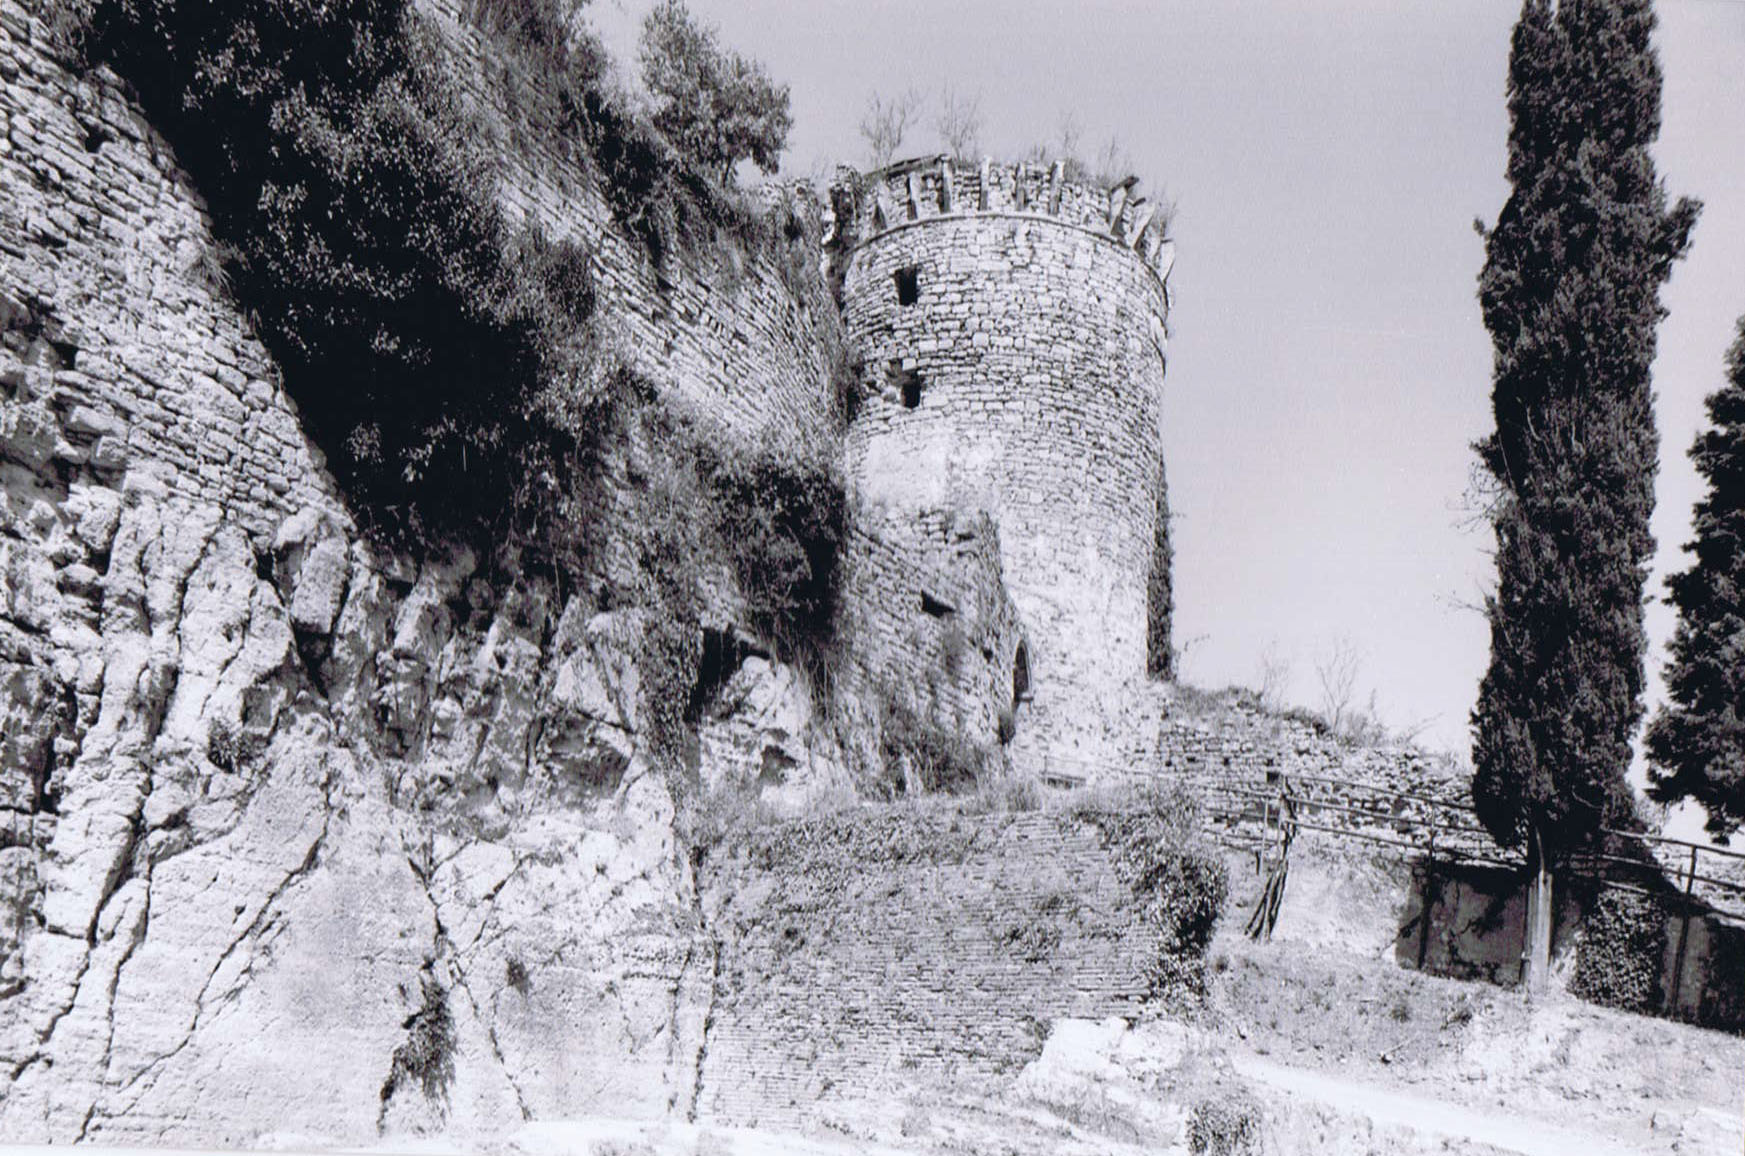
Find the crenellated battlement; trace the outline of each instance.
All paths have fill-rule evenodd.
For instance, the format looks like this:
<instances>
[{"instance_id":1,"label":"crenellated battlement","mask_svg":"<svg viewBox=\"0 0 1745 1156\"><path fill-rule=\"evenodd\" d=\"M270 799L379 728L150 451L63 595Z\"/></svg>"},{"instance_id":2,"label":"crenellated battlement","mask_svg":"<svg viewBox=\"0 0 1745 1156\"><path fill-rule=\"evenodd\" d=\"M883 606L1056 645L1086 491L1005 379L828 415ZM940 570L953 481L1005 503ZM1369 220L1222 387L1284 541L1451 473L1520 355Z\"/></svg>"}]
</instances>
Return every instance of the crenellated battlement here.
<instances>
[{"instance_id":1,"label":"crenellated battlement","mask_svg":"<svg viewBox=\"0 0 1745 1156\"><path fill-rule=\"evenodd\" d=\"M1135 252L1160 279L1167 278L1174 256L1174 244L1167 236L1167 207L1138 193L1138 177L1131 177L1109 188L1068 178L1064 162L1044 165L1030 163L1002 164L986 159L975 165L939 155L905 160L866 174L842 167L831 192L835 227L826 237L829 243L849 249L893 230L922 221L982 215L1049 219L1093 234Z\"/></svg>"}]
</instances>

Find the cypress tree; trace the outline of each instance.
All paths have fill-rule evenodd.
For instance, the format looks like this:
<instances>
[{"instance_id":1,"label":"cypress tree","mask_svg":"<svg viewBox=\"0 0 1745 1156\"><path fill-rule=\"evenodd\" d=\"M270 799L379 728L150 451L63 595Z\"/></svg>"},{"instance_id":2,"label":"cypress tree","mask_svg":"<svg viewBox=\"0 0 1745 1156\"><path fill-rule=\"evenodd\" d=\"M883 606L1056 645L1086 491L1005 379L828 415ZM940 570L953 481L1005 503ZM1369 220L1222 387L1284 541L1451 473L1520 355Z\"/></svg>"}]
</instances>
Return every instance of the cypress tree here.
<instances>
[{"instance_id":1,"label":"cypress tree","mask_svg":"<svg viewBox=\"0 0 1745 1156\"><path fill-rule=\"evenodd\" d=\"M1508 87L1510 196L1487 240L1478 296L1494 350L1494 432L1474 447L1495 485L1491 517L1496 540L1498 589L1487 601L1492 655L1472 717L1475 803L1486 826L1503 846L1526 847L1540 874L1545 918L1549 872L1563 856L1590 843L1600 826L1633 823L1632 797L1625 780L1632 735L1641 718L1644 656L1643 591L1652 544L1649 528L1657 450L1650 379L1662 285L1687 246L1700 205L1686 198L1670 209L1648 149L1659 131L1661 76L1650 38L1655 21L1650 0L1526 0L1512 40Z\"/></svg>"},{"instance_id":2,"label":"cypress tree","mask_svg":"<svg viewBox=\"0 0 1745 1156\"><path fill-rule=\"evenodd\" d=\"M1685 549L1696 557L1690 569L1669 579L1668 585L1679 616L1666 673L1670 703L1657 715L1647 735L1652 797L1665 803L1691 798L1708 810L1708 831L1719 836L1728 836L1745 823L1745 318L1740 318L1739 335L1728 357L1728 383L1706 400L1712 428L1699 436L1690 453L1709 490L1695 506L1695 538Z\"/></svg>"}]
</instances>

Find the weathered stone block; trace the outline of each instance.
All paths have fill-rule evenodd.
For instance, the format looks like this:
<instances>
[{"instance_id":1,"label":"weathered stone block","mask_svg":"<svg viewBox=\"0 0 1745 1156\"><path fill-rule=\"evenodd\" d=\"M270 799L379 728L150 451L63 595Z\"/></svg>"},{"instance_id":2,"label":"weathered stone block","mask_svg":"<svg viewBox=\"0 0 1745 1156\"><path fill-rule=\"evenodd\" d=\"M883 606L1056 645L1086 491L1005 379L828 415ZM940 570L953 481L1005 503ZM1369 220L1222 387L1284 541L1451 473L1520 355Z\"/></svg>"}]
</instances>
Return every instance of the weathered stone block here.
<instances>
[{"instance_id":1,"label":"weathered stone block","mask_svg":"<svg viewBox=\"0 0 1745 1156\"><path fill-rule=\"evenodd\" d=\"M343 538L327 537L318 541L302 560L295 579L289 611L293 626L304 632L325 635L331 631L345 593L349 572L349 551Z\"/></svg>"}]
</instances>

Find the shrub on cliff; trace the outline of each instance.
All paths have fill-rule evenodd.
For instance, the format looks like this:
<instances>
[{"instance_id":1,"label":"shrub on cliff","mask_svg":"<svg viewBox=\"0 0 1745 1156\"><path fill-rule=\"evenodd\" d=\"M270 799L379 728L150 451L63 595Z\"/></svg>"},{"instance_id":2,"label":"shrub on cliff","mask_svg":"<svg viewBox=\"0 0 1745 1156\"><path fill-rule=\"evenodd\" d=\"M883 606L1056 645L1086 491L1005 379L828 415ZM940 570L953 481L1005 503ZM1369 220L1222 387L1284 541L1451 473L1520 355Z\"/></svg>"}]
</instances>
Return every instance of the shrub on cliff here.
<instances>
[{"instance_id":1,"label":"shrub on cliff","mask_svg":"<svg viewBox=\"0 0 1745 1156\"><path fill-rule=\"evenodd\" d=\"M826 675L837 589L837 563L847 523L846 495L841 481L830 464L764 451L745 456L725 455L706 445L699 453L714 513L715 525L745 604L749 625L776 648L782 659L804 666L816 680Z\"/></svg>"},{"instance_id":2,"label":"shrub on cliff","mask_svg":"<svg viewBox=\"0 0 1745 1156\"><path fill-rule=\"evenodd\" d=\"M655 385L632 370L616 365L604 386L567 424L596 426L609 452L583 452L560 503L566 524L574 524L576 560L610 555L615 566L611 589L598 592L606 600L659 608L677 627L696 632L704 593L728 579L738 602L734 624L752 633L781 660L804 669L822 699L832 658L839 557L846 528L846 497L841 477L822 447L750 444L662 399ZM694 716L692 664L661 677L662 688L671 692L670 717L676 729L687 711Z\"/></svg>"},{"instance_id":3,"label":"shrub on cliff","mask_svg":"<svg viewBox=\"0 0 1745 1156\"><path fill-rule=\"evenodd\" d=\"M775 173L792 124L787 85L776 85L758 63L720 46L715 30L697 23L681 0L662 0L646 17L641 34L640 57L644 82L655 101L654 123L691 163L714 176L722 185L732 185L734 167L748 159L765 173Z\"/></svg>"},{"instance_id":4,"label":"shrub on cliff","mask_svg":"<svg viewBox=\"0 0 1745 1156\"><path fill-rule=\"evenodd\" d=\"M776 88L755 64L722 52L711 33L685 21L685 30L662 24L657 82L668 90L651 120L610 83L604 47L574 15L580 5L554 0L468 0L462 15L507 50L509 66L499 79L519 121L508 127L512 134L535 133L545 145L567 150L579 166L597 178L617 221L643 244L657 266L678 250L696 247L724 232L756 242L770 239L759 218L729 190L732 164L723 162L724 151L757 145L739 156L768 159L771 169L785 142L786 90ZM781 120L779 141L748 126Z\"/></svg>"},{"instance_id":5,"label":"shrub on cliff","mask_svg":"<svg viewBox=\"0 0 1745 1156\"><path fill-rule=\"evenodd\" d=\"M401 0L84 0L82 52L128 79L206 198L234 292L278 360L310 430L365 515L396 531L475 534L528 492L529 454L568 440L534 404L539 383L563 374L567 338L593 310L584 254L572 246L513 236L497 207L491 168L436 61L427 33Z\"/></svg>"},{"instance_id":6,"label":"shrub on cliff","mask_svg":"<svg viewBox=\"0 0 1745 1156\"><path fill-rule=\"evenodd\" d=\"M378 1093L384 1109L403 1086L415 1084L429 1102L445 1106L455 1072L454 1057L457 1043L452 1015L448 1005L448 993L433 977L427 975L422 978L422 1005L402 1022L407 1037L392 1053L388 1075Z\"/></svg>"}]
</instances>

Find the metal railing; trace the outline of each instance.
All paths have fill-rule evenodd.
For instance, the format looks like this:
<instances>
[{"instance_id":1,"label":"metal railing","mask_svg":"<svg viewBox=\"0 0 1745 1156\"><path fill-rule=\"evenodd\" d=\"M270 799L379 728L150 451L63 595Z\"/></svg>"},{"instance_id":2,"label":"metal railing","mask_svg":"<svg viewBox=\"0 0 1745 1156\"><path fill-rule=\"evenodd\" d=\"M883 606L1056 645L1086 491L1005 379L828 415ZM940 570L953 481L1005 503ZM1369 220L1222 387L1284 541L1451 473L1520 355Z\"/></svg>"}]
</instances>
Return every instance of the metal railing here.
<instances>
[{"instance_id":1,"label":"metal railing","mask_svg":"<svg viewBox=\"0 0 1745 1156\"><path fill-rule=\"evenodd\" d=\"M1472 805L1427 793L1326 775L1267 772L1264 780L1157 769L1149 773L1107 760L1045 753L1038 773L1045 783L1076 788L1102 776L1125 782L1156 778L1181 782L1202 799L1219 841L1237 850L1263 852L1279 843L1283 822L1293 829L1362 842L1424 856L1424 861L1525 869L1525 855L1497 846L1480 822ZM1632 857L1608 851L1587 851L1566 861L1569 873L1593 885L1679 902L1688 910L1699 906L1724 918L1745 924L1745 852L1660 835L1602 829L1604 835L1643 847L1647 856ZM1620 877L1620 868L1656 869L1670 887L1656 890ZM1705 856L1733 870L1705 869ZM1287 798L1291 817L1284 818Z\"/></svg>"}]
</instances>

